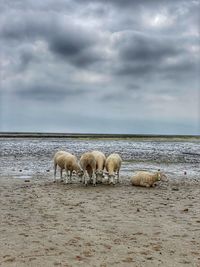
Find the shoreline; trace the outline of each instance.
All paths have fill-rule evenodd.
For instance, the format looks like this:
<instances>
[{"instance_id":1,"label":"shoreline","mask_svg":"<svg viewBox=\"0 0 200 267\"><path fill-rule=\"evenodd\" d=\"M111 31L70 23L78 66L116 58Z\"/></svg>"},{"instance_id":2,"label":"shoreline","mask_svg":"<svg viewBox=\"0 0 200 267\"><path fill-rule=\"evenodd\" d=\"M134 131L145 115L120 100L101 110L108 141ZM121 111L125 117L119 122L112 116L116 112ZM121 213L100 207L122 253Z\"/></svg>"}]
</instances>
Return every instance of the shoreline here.
<instances>
[{"instance_id":1,"label":"shoreline","mask_svg":"<svg viewBox=\"0 0 200 267\"><path fill-rule=\"evenodd\" d=\"M172 135L144 134L104 134L82 133L36 133L26 132L22 133L14 132L0 132L0 141L7 138L10 139L23 139L21 138L27 139L31 138L32 139L40 139L44 138L51 139L67 139L88 140L120 140L141 141L159 141L163 142L167 141L172 142L199 142L200 140L200 135L176 135L170 134Z\"/></svg>"}]
</instances>

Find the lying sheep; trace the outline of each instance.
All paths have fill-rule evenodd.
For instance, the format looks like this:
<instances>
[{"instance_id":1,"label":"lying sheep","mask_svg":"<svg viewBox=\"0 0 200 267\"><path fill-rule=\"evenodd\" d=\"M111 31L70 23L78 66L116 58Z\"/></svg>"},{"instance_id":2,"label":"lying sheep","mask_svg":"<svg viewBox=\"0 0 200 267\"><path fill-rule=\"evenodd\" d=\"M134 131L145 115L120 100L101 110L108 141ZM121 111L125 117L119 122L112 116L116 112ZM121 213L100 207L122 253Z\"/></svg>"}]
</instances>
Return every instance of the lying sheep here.
<instances>
[{"instance_id":1,"label":"lying sheep","mask_svg":"<svg viewBox=\"0 0 200 267\"><path fill-rule=\"evenodd\" d=\"M138 171L131 179L131 181L132 185L139 186L149 187L153 187L155 186L155 182L160 181L160 180L167 181L167 176L159 171L155 172L156 173L145 171Z\"/></svg>"},{"instance_id":2,"label":"lying sheep","mask_svg":"<svg viewBox=\"0 0 200 267\"><path fill-rule=\"evenodd\" d=\"M102 182L103 175L103 171L105 166L106 157L102 152L98 151L97 152L96 150L91 152L92 154L93 155L94 155L96 162L96 178L97 182Z\"/></svg>"},{"instance_id":3,"label":"lying sheep","mask_svg":"<svg viewBox=\"0 0 200 267\"><path fill-rule=\"evenodd\" d=\"M115 184L115 173L117 173L117 182L119 182L119 173L121 166L122 160L120 156L118 155L120 154L112 153L114 154L110 154L107 158L105 163L105 167L108 173L107 172L108 176L109 184Z\"/></svg>"},{"instance_id":4,"label":"lying sheep","mask_svg":"<svg viewBox=\"0 0 200 267\"><path fill-rule=\"evenodd\" d=\"M56 174L57 164L60 168L60 177L62 181L62 172L64 168L66 172L66 181L64 182L68 183L68 176L70 179L70 184L71 182L72 172L74 171L80 176L82 175L82 171L78 163L76 156L75 156L68 152L62 151L60 151L56 153L54 157L54 181L56 181ZM71 174L68 174L68 170L69 172Z\"/></svg>"},{"instance_id":5,"label":"lying sheep","mask_svg":"<svg viewBox=\"0 0 200 267\"><path fill-rule=\"evenodd\" d=\"M83 170L83 177L84 181L83 181L86 186L88 183L88 175L91 181L91 178L94 186L96 186L96 177L95 173L96 169L96 161L94 156L91 152L87 152L83 154L80 159L80 164Z\"/></svg>"}]
</instances>

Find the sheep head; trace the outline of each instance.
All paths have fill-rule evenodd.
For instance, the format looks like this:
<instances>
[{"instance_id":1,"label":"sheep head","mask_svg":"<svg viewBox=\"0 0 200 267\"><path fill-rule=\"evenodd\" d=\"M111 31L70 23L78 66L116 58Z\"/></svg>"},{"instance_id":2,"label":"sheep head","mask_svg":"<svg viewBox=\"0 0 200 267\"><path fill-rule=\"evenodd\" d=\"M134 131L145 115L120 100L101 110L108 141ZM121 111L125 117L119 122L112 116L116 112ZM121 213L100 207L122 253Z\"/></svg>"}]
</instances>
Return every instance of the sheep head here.
<instances>
[{"instance_id":1,"label":"sheep head","mask_svg":"<svg viewBox=\"0 0 200 267\"><path fill-rule=\"evenodd\" d=\"M109 176L108 174L109 180L109 184L113 184L114 186L115 182L115 175L114 174L110 174Z\"/></svg>"},{"instance_id":2,"label":"sheep head","mask_svg":"<svg viewBox=\"0 0 200 267\"><path fill-rule=\"evenodd\" d=\"M78 177L81 178L82 178L84 173L82 169L79 169L77 172Z\"/></svg>"},{"instance_id":3,"label":"sheep head","mask_svg":"<svg viewBox=\"0 0 200 267\"><path fill-rule=\"evenodd\" d=\"M157 173L157 180L160 181L161 179L161 174L159 170Z\"/></svg>"},{"instance_id":4,"label":"sheep head","mask_svg":"<svg viewBox=\"0 0 200 267\"><path fill-rule=\"evenodd\" d=\"M168 181L168 180L167 176L163 173L159 171L157 173L157 180L160 181Z\"/></svg>"},{"instance_id":5,"label":"sheep head","mask_svg":"<svg viewBox=\"0 0 200 267\"><path fill-rule=\"evenodd\" d=\"M104 174L102 170L96 170L96 172L95 172L97 177L99 178L103 178L104 176Z\"/></svg>"}]
</instances>

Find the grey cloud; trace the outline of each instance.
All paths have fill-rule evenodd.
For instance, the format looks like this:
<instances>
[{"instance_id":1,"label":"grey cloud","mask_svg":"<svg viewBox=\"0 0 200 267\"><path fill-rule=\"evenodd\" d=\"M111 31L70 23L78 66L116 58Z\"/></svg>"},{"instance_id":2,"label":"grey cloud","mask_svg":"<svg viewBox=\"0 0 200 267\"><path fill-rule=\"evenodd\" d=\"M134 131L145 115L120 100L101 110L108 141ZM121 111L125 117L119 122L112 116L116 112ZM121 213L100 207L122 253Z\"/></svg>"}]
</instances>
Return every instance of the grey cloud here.
<instances>
[{"instance_id":1,"label":"grey cloud","mask_svg":"<svg viewBox=\"0 0 200 267\"><path fill-rule=\"evenodd\" d=\"M68 56L72 57L78 53L81 53L85 48L85 47L89 45L90 43L89 41L83 38L79 38L78 33L77 34L73 33L64 33L64 35L57 35L53 36L52 40L50 40L50 49L60 55L65 57Z\"/></svg>"},{"instance_id":2,"label":"grey cloud","mask_svg":"<svg viewBox=\"0 0 200 267\"><path fill-rule=\"evenodd\" d=\"M80 25L76 25L70 21L67 23L62 21L59 17L54 14L50 17L45 14L38 17L35 16L31 13L30 15L24 14L20 17L15 18L10 22L4 21L1 26L0 31L0 35L5 43L8 41L11 43L14 42L14 46L19 45L21 41L28 43L35 41L42 40L47 43L51 53L57 56L63 60L69 61L69 63L78 66L86 66L103 59L102 54L96 51L95 47L98 42L98 34L94 31L90 31L84 27ZM26 58L28 61L28 54ZM25 61L25 58L21 60Z\"/></svg>"},{"instance_id":3,"label":"grey cloud","mask_svg":"<svg viewBox=\"0 0 200 267\"><path fill-rule=\"evenodd\" d=\"M122 63L116 66L114 70L115 75L130 75L139 78L144 78L144 76L149 75L155 72L157 67L157 66L153 64L148 62L136 63L133 62L133 63L122 62Z\"/></svg>"},{"instance_id":4,"label":"grey cloud","mask_svg":"<svg viewBox=\"0 0 200 267\"><path fill-rule=\"evenodd\" d=\"M94 3L94 2L103 4L112 5L110 4L122 7L127 7L140 5L144 5L149 4L147 5L157 4L155 5L159 4L161 5L165 4L165 5L170 3L176 3L176 2L180 4L181 3L187 2L187 0L161 0L163 1L157 0L151 0L150 2L145 0L122 0L103 0L87 0L84 2ZM75 1L81 3L82 1L80 0L79 1Z\"/></svg>"},{"instance_id":5,"label":"grey cloud","mask_svg":"<svg viewBox=\"0 0 200 267\"><path fill-rule=\"evenodd\" d=\"M38 101L42 101L47 102L51 101L51 102L55 101L60 102L65 101L67 97L73 97L78 95L79 96L86 92L80 89L74 89L76 88L71 89L67 88L67 87L56 84L54 86L51 82L51 84L44 84L34 83L36 84L30 86L28 85L23 88L16 91L16 95L21 98L21 97L27 99L34 99Z\"/></svg>"},{"instance_id":6,"label":"grey cloud","mask_svg":"<svg viewBox=\"0 0 200 267\"><path fill-rule=\"evenodd\" d=\"M48 18L47 14L43 14L39 13L39 17L35 16L33 13L27 14L21 11L21 12L20 16L17 16L17 12L16 11L8 13L11 16L13 16L12 20L8 21L6 17L4 19L1 24L0 29L0 35L3 39L7 39L10 41L16 41L14 40L23 41L31 41L35 39L48 36L52 32L54 32L55 28L55 21L52 19L55 19L55 16Z\"/></svg>"},{"instance_id":7,"label":"grey cloud","mask_svg":"<svg viewBox=\"0 0 200 267\"><path fill-rule=\"evenodd\" d=\"M131 124L132 117L140 115L141 122L138 127L142 133L145 116L149 116L149 122L155 116L158 123L162 121L161 114L174 121L174 125L180 121L187 121L185 125L190 125L189 121L195 121L197 110L197 100L196 93L199 82L198 74L199 66L199 13L198 15L200 1L174 0L162 1L158 0L146 1L127 0L123 1L117 0L85 0L73 0L61 1L48 0L40 1L7 0L0 2L0 42L2 80L0 93L4 107L4 121L10 121L11 112L6 109L6 101L11 102L17 101L17 108L20 115L12 114L16 121L25 113L23 109L24 104L27 108L27 114L31 110L37 110L36 106L40 103L40 113L45 110L45 122L48 121L48 113L54 105L59 114L61 109L66 118L69 114L76 114L76 123L69 125L73 129L86 130L104 132L105 115L109 114L109 132L116 131L122 121L124 129L130 132L133 128L126 126ZM54 126L50 117L50 128L55 128L57 132L62 128L61 122L54 120ZM91 113L91 120L87 120L87 128L82 121L82 116L89 118ZM191 111L189 116L182 107L185 103ZM32 112L34 118L36 124L38 120L37 116ZM147 113L138 112L138 107ZM187 93L188 87L192 93ZM157 101L150 101L156 97ZM119 111L122 106L123 112ZM158 105L162 101L162 106Z\"/></svg>"},{"instance_id":8,"label":"grey cloud","mask_svg":"<svg viewBox=\"0 0 200 267\"><path fill-rule=\"evenodd\" d=\"M81 67L89 65L93 63L102 59L102 58L101 54L95 51L94 48L97 41L94 37L87 32L83 32L82 33L83 29L76 27L75 29L71 30L70 29L62 31L56 34L51 36L49 39L49 47L51 51L52 52L57 55L62 59L64 60L68 60L73 64L79 67Z\"/></svg>"},{"instance_id":9,"label":"grey cloud","mask_svg":"<svg viewBox=\"0 0 200 267\"><path fill-rule=\"evenodd\" d=\"M170 77L170 73L180 78L179 75L184 76L186 72L189 75L195 74L196 76L195 70L198 64L198 60L189 51L184 39L185 38L175 38L163 36L157 37L157 36L141 33L129 31L127 32L122 32L116 43L114 44L114 48L118 53L118 58L117 62L113 68L114 73L118 75L132 75L136 78L142 78L145 76L150 76L167 75L164 77Z\"/></svg>"},{"instance_id":10,"label":"grey cloud","mask_svg":"<svg viewBox=\"0 0 200 267\"><path fill-rule=\"evenodd\" d=\"M119 53L121 58L125 60L132 61L137 61L139 62L144 61L151 62L149 61L160 62L164 57L173 56L179 54L181 49L180 47L176 46L176 44L172 44L171 40L166 38L156 38L148 36L143 34L137 33L132 33L128 36L125 36L125 40L123 37L123 42L119 48Z\"/></svg>"},{"instance_id":11,"label":"grey cloud","mask_svg":"<svg viewBox=\"0 0 200 267\"><path fill-rule=\"evenodd\" d=\"M132 84L130 83L126 85L126 89L129 91L136 91L141 89L142 88L138 85L136 84Z\"/></svg>"},{"instance_id":12,"label":"grey cloud","mask_svg":"<svg viewBox=\"0 0 200 267\"><path fill-rule=\"evenodd\" d=\"M19 52L19 62L17 66L16 65L16 70L19 72L23 71L27 69L31 63L35 62L39 62L39 58L37 54L35 52L30 49L24 49Z\"/></svg>"}]
</instances>

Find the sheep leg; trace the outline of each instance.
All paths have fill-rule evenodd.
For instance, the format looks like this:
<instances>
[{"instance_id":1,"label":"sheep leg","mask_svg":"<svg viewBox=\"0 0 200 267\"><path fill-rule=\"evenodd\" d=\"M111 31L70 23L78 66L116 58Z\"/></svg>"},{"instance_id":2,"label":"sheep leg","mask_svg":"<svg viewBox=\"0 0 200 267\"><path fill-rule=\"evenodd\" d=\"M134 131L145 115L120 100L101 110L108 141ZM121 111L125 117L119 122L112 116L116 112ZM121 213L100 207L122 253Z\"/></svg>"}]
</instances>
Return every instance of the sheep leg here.
<instances>
[{"instance_id":1,"label":"sheep leg","mask_svg":"<svg viewBox=\"0 0 200 267\"><path fill-rule=\"evenodd\" d=\"M93 170L92 178L93 182L93 186L96 186L96 176L94 171Z\"/></svg>"},{"instance_id":2,"label":"sheep leg","mask_svg":"<svg viewBox=\"0 0 200 267\"><path fill-rule=\"evenodd\" d=\"M65 183L68 184L68 179L69 175L68 174L68 170L66 168L66 174Z\"/></svg>"},{"instance_id":3,"label":"sheep leg","mask_svg":"<svg viewBox=\"0 0 200 267\"><path fill-rule=\"evenodd\" d=\"M57 164L55 162L54 167L54 182L56 182L56 176Z\"/></svg>"},{"instance_id":4,"label":"sheep leg","mask_svg":"<svg viewBox=\"0 0 200 267\"><path fill-rule=\"evenodd\" d=\"M85 170L83 175L84 179L84 183L86 187L87 185L87 181L88 183L87 178L87 171Z\"/></svg>"},{"instance_id":5,"label":"sheep leg","mask_svg":"<svg viewBox=\"0 0 200 267\"><path fill-rule=\"evenodd\" d=\"M70 171L70 177L69 175L70 180L69 178L70 183L69 181L70 185L72 182L72 171Z\"/></svg>"},{"instance_id":6,"label":"sheep leg","mask_svg":"<svg viewBox=\"0 0 200 267\"><path fill-rule=\"evenodd\" d=\"M62 174L63 170L64 169L60 168L60 176L61 182L63 178L62 179Z\"/></svg>"},{"instance_id":7,"label":"sheep leg","mask_svg":"<svg viewBox=\"0 0 200 267\"><path fill-rule=\"evenodd\" d=\"M150 187L150 184L149 184L145 182L141 182L140 185L148 188Z\"/></svg>"},{"instance_id":8,"label":"sheep leg","mask_svg":"<svg viewBox=\"0 0 200 267\"><path fill-rule=\"evenodd\" d=\"M118 168L117 175L117 182L120 183L119 174L119 170Z\"/></svg>"},{"instance_id":9,"label":"sheep leg","mask_svg":"<svg viewBox=\"0 0 200 267\"><path fill-rule=\"evenodd\" d=\"M88 184L92 184L93 179L92 174L91 172L87 171L88 182L87 180Z\"/></svg>"}]
</instances>

